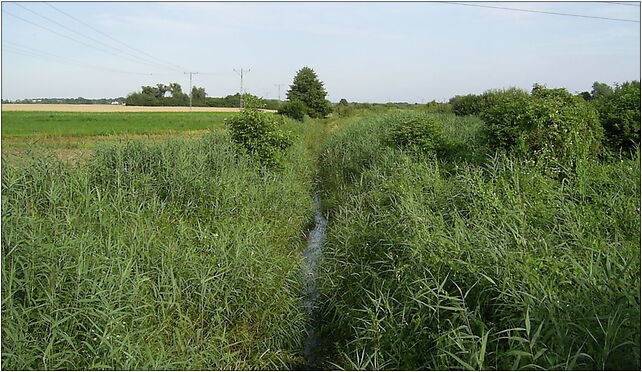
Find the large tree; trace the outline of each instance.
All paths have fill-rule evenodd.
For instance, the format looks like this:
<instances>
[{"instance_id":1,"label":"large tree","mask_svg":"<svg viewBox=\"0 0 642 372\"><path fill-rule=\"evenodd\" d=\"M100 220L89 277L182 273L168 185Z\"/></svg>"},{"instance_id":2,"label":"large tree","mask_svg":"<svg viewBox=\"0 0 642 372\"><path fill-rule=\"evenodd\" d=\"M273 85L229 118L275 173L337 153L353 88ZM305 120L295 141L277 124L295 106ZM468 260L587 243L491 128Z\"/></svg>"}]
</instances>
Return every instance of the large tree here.
<instances>
[{"instance_id":1,"label":"large tree","mask_svg":"<svg viewBox=\"0 0 642 372\"><path fill-rule=\"evenodd\" d=\"M592 99L599 99L610 96L614 93L614 89L609 85L608 84L595 81L592 87L591 95Z\"/></svg>"},{"instance_id":2,"label":"large tree","mask_svg":"<svg viewBox=\"0 0 642 372\"><path fill-rule=\"evenodd\" d=\"M286 94L288 101L293 102L297 101L303 103L306 107L306 112L310 117L317 118L323 118L331 112L330 102L326 99L327 93L322 82L318 78L317 74L310 67L303 67L295 76L292 84Z\"/></svg>"},{"instance_id":3,"label":"large tree","mask_svg":"<svg viewBox=\"0 0 642 372\"><path fill-rule=\"evenodd\" d=\"M194 86L191 93L192 95L192 99L196 101L203 100L205 100L206 96L206 93L205 88L201 88Z\"/></svg>"}]
</instances>

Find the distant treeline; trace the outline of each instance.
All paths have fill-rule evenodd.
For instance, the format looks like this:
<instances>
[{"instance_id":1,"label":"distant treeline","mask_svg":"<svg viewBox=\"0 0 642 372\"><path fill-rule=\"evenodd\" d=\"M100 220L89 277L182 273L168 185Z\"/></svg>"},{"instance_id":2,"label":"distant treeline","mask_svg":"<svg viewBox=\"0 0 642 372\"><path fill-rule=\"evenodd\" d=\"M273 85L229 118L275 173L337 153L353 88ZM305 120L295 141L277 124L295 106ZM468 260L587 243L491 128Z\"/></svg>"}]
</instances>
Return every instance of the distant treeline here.
<instances>
[{"instance_id":1,"label":"distant treeline","mask_svg":"<svg viewBox=\"0 0 642 372\"><path fill-rule=\"evenodd\" d=\"M1 103L12 104L111 104L113 103L124 104L126 99L125 97L91 99L87 98L79 97L77 98L41 98L31 99L11 100L7 100L3 99Z\"/></svg>"},{"instance_id":2,"label":"distant treeline","mask_svg":"<svg viewBox=\"0 0 642 372\"><path fill-rule=\"evenodd\" d=\"M341 99L339 103L334 106L334 110L342 117L352 116L365 111L369 111L384 112L389 110L402 108L405 109L410 109L430 113L448 113L452 112L452 105L449 103L445 103L433 101L424 104L418 103L397 102L379 103L365 103L349 102L345 99Z\"/></svg>"},{"instance_id":3,"label":"distant treeline","mask_svg":"<svg viewBox=\"0 0 642 372\"><path fill-rule=\"evenodd\" d=\"M126 99L126 105L131 106L189 106L189 94L183 92L180 84L176 83L171 83L167 85L161 83L154 86L142 86L140 92L130 93ZM332 105L336 107L351 107L348 111L355 109L391 108L412 108L440 112L450 112L450 105L446 103L440 103L433 101L425 104L402 102L376 103L363 103L353 102L349 103L344 98L337 104ZM240 107L240 97L239 93L234 94L223 97L208 97L204 88L196 86L192 88L192 106L197 107ZM275 110L279 108L284 102L274 99L262 99L263 108Z\"/></svg>"},{"instance_id":4,"label":"distant treeline","mask_svg":"<svg viewBox=\"0 0 642 372\"><path fill-rule=\"evenodd\" d=\"M181 85L177 83L172 83L168 85L160 84L153 86L142 86L140 92L135 92L128 95L125 102L129 106L189 106L190 102L189 94L183 93ZM197 107L240 107L240 97L239 93L222 97L208 97L204 88L196 86L192 88L192 106ZM263 99L264 109L279 109L280 101L272 99Z\"/></svg>"}]
</instances>

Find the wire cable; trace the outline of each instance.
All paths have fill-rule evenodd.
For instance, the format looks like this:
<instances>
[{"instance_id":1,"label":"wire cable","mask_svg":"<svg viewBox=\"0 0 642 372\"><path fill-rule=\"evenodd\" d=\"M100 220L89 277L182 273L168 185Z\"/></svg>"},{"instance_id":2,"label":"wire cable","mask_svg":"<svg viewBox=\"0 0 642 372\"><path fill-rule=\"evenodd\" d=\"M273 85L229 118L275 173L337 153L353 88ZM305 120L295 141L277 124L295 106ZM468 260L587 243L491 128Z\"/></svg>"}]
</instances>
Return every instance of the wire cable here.
<instances>
[{"instance_id":1,"label":"wire cable","mask_svg":"<svg viewBox=\"0 0 642 372\"><path fill-rule=\"evenodd\" d=\"M168 66L172 66L181 70L181 72L187 69L179 65L177 65L154 56L141 50L131 46L92 26L71 15L52 5L51 3L45 2L45 4L62 14L89 28L98 33L126 47L141 54L145 55L155 60L162 62Z\"/></svg>"},{"instance_id":2,"label":"wire cable","mask_svg":"<svg viewBox=\"0 0 642 372\"><path fill-rule=\"evenodd\" d=\"M14 43L7 41L4 42L10 45L3 45L3 48L9 48L6 50L13 52L18 52L21 54L49 61L53 58L65 61L64 64L69 64L112 72L134 75L149 76L158 75L154 73L148 73L134 72L115 69L105 67L86 64L77 60L53 54L48 52L40 51ZM59 61L53 61L60 63Z\"/></svg>"},{"instance_id":3,"label":"wire cable","mask_svg":"<svg viewBox=\"0 0 642 372\"><path fill-rule=\"evenodd\" d=\"M122 55L116 54L108 50L104 50L93 45L94 48L103 51L101 52L112 54L125 59L138 63L146 64L152 66L159 65L156 63L147 61L137 56L123 50L104 43L99 40L93 38L83 34L68 27L58 22L40 14L17 3L12 3L12 4L20 7L34 14L39 17L44 19L74 33L106 47L131 56L132 57L127 57ZM168 68L163 66L161 67L166 69ZM91 45L86 43L83 45ZM41 24L40 27L44 27ZM71 39L77 41L79 40Z\"/></svg>"},{"instance_id":4,"label":"wire cable","mask_svg":"<svg viewBox=\"0 0 642 372\"><path fill-rule=\"evenodd\" d=\"M605 20L614 21L631 22L640 23L639 20L624 19L616 18L604 17L581 15L555 12L543 11L524 9L513 8L494 6L475 4L464 3L454 2L437 2L444 4L456 5L476 7L504 10L517 11L534 13L547 14L562 16L578 17L585 18Z\"/></svg>"},{"instance_id":5,"label":"wire cable","mask_svg":"<svg viewBox=\"0 0 642 372\"><path fill-rule=\"evenodd\" d=\"M609 1L605 1L601 3L606 3L616 5L631 6L640 7L640 3L639 2L631 3L617 2Z\"/></svg>"}]
</instances>

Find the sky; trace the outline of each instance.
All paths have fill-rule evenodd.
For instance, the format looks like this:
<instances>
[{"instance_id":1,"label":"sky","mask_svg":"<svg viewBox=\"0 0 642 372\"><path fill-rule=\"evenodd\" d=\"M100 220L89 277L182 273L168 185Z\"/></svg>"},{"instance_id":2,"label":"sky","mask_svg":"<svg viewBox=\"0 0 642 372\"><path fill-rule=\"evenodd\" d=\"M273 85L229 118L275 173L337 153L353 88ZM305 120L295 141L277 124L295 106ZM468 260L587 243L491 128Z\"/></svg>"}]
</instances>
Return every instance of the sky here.
<instances>
[{"instance_id":1,"label":"sky","mask_svg":"<svg viewBox=\"0 0 642 372\"><path fill-rule=\"evenodd\" d=\"M185 72L199 72L193 78L193 85L205 88L208 96L218 97L239 92L241 79L234 69L244 68L244 90L265 98L274 98L285 96L285 91L298 70L305 66L312 67L324 83L331 101L384 102L410 102L445 101L458 94L481 93L487 89L517 87L529 90L535 82L551 87L566 87L572 92L590 91L594 81L613 83L640 79L640 23L512 11L434 2L189 2L10 2L2 1L2 98L78 97L95 98L126 96L145 85L178 82L186 93L189 88L189 76ZM640 21L640 3L575 2L479 2L474 4Z\"/></svg>"}]
</instances>

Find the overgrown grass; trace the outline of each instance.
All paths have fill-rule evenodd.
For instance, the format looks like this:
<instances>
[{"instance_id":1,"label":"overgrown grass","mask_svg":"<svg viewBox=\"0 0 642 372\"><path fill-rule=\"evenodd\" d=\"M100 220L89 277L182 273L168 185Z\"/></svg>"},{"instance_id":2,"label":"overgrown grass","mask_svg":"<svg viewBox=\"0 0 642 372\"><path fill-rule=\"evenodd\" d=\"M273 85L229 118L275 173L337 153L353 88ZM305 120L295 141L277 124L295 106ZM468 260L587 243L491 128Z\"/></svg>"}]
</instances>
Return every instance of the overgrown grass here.
<instances>
[{"instance_id":1,"label":"overgrown grass","mask_svg":"<svg viewBox=\"0 0 642 372\"><path fill-rule=\"evenodd\" d=\"M224 119L229 117L232 113L204 112L173 112L169 113L159 112L119 112L115 113L75 112L20 112L4 111L2 115L2 138L30 138L72 136L78 137L87 136L125 134L148 134L210 129L214 127L222 127Z\"/></svg>"},{"instance_id":2,"label":"overgrown grass","mask_svg":"<svg viewBox=\"0 0 642 372\"><path fill-rule=\"evenodd\" d=\"M313 212L312 193L316 156L313 145L324 128L314 121L305 126L287 123L298 139L288 152L279 171L262 170L248 158L237 155L226 134L213 133L198 139L173 139L160 144L135 141L99 147L86 163L74 168L41 154L19 166L2 166L2 369L286 369L300 365L305 318L300 298L301 250Z\"/></svg>"},{"instance_id":3,"label":"overgrown grass","mask_svg":"<svg viewBox=\"0 0 642 372\"><path fill-rule=\"evenodd\" d=\"M387 146L383 140L397 113L369 116L334 133L323 149L322 173L330 217L321 285L328 368L377 369L640 369L640 154L608 161L583 161L563 180L550 178L532 163L489 152L477 133L483 123L472 117L437 116L444 128L447 143L435 155L422 156Z\"/></svg>"}]
</instances>

